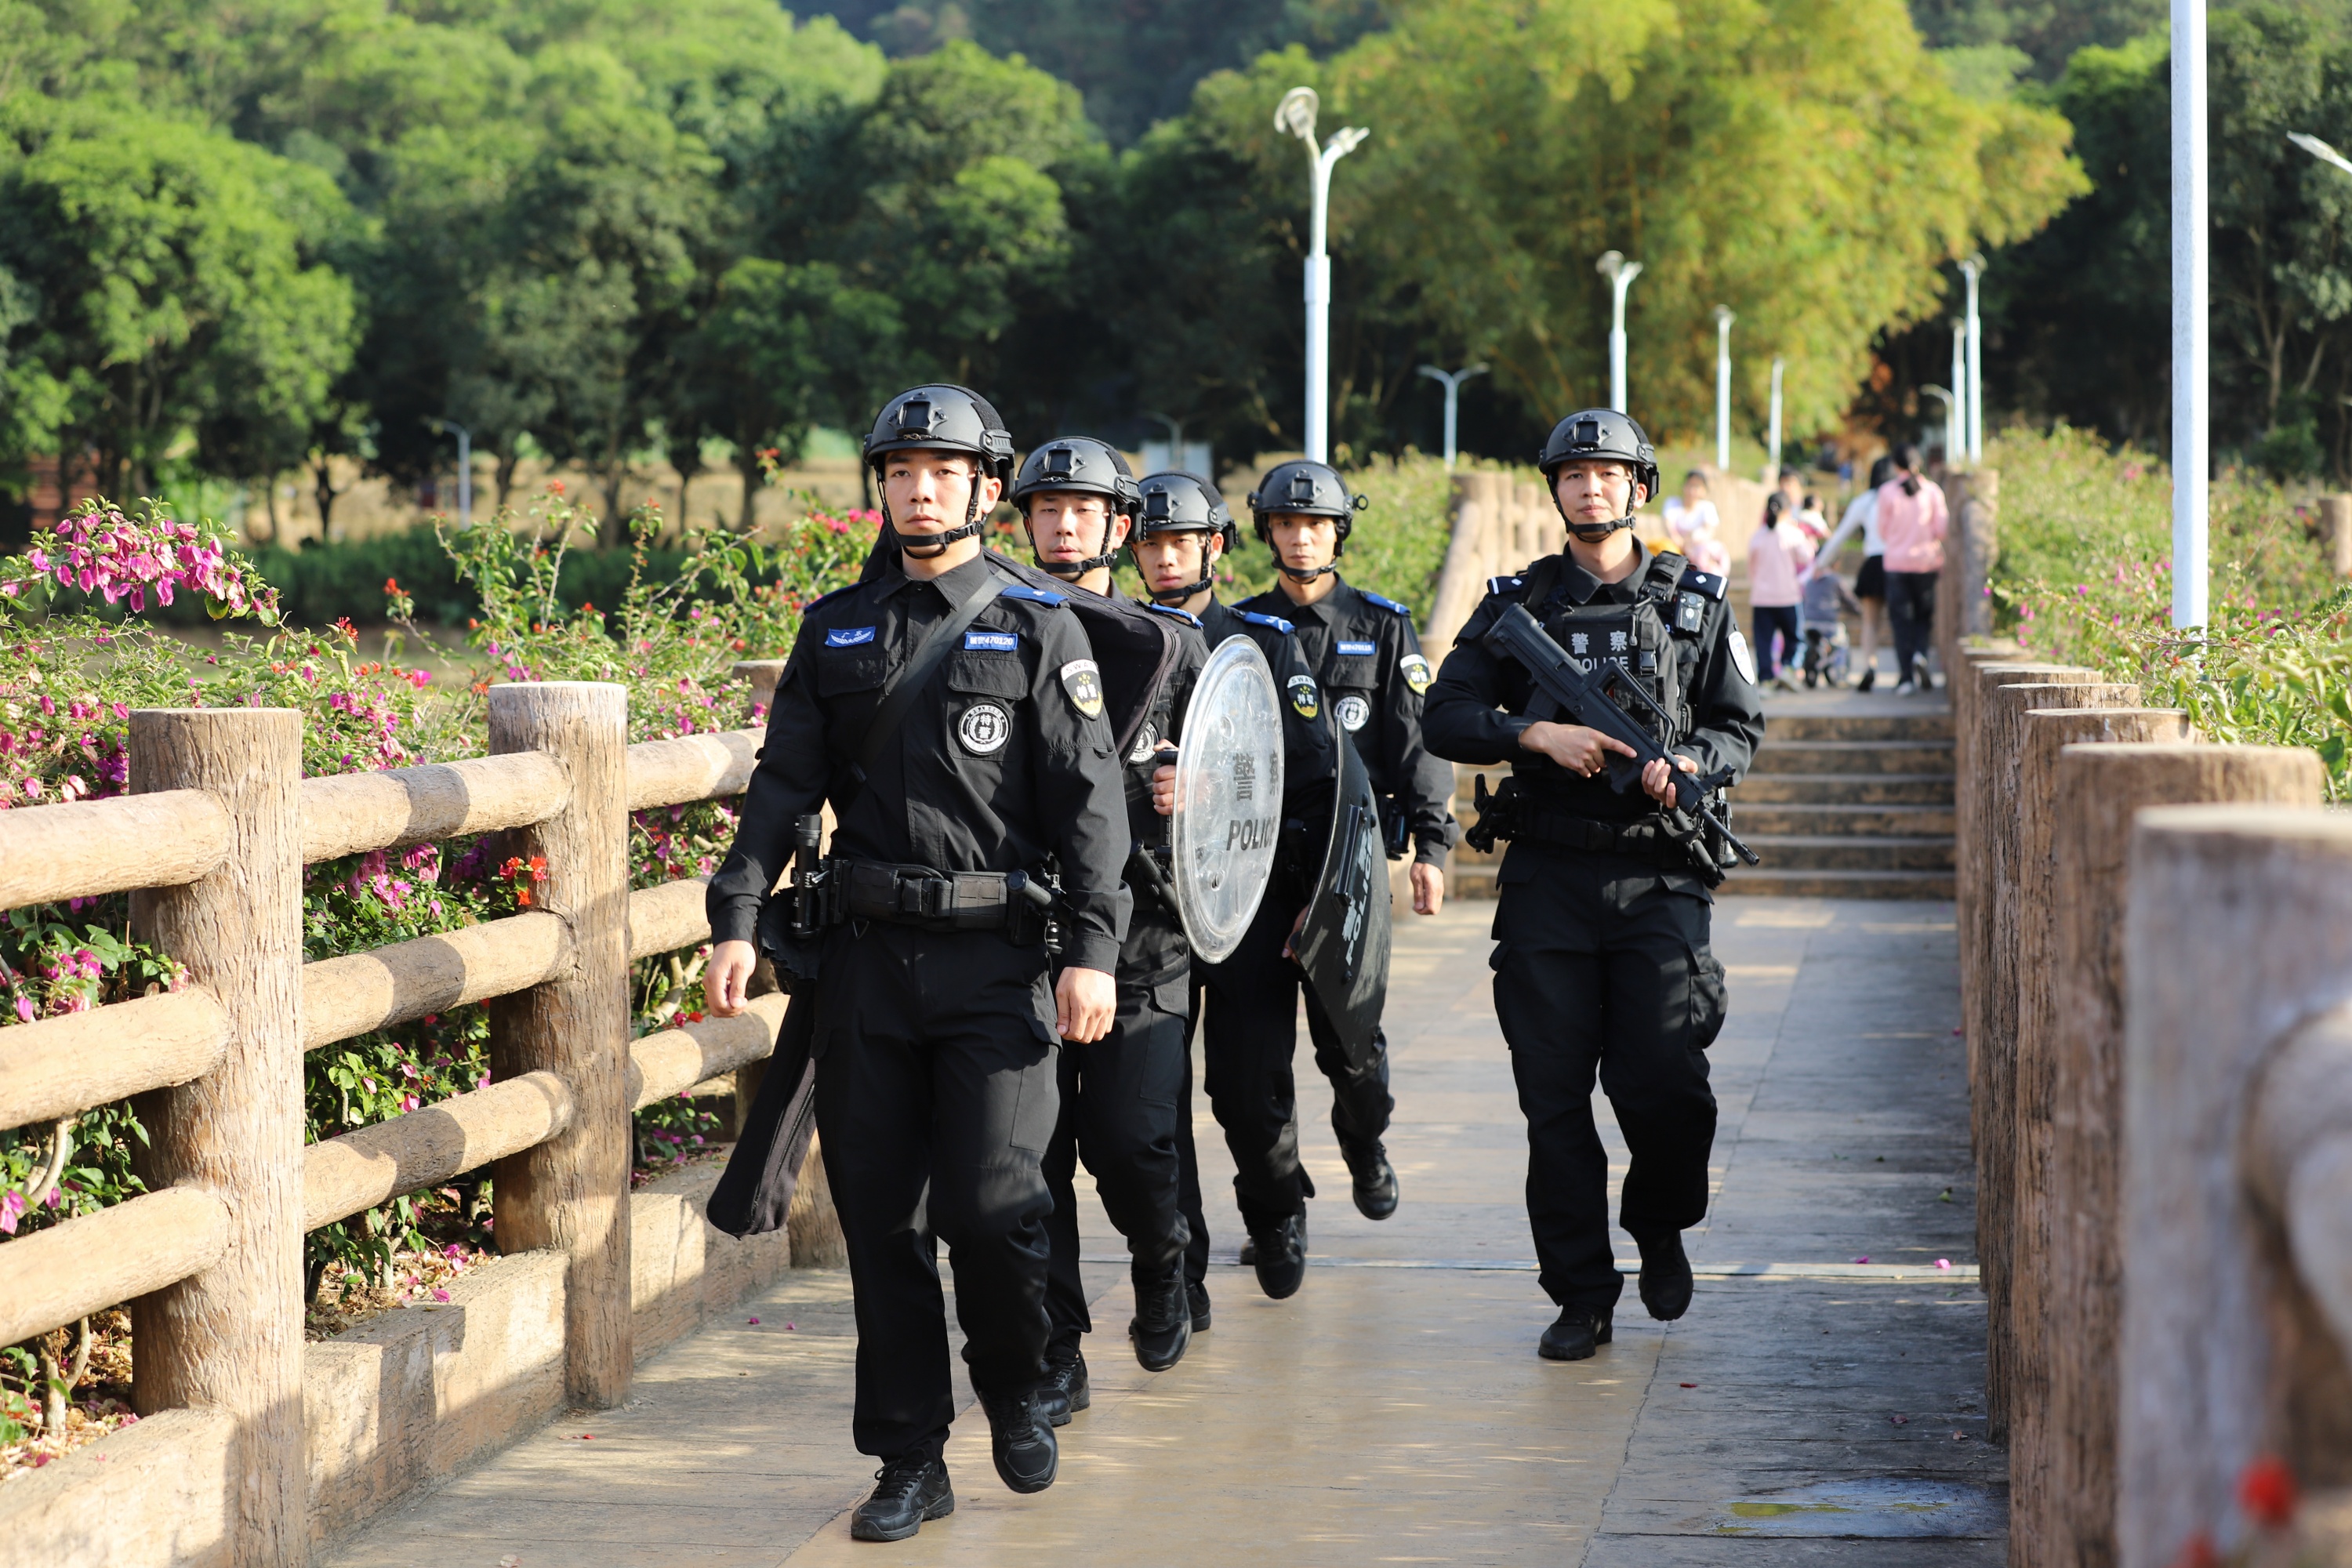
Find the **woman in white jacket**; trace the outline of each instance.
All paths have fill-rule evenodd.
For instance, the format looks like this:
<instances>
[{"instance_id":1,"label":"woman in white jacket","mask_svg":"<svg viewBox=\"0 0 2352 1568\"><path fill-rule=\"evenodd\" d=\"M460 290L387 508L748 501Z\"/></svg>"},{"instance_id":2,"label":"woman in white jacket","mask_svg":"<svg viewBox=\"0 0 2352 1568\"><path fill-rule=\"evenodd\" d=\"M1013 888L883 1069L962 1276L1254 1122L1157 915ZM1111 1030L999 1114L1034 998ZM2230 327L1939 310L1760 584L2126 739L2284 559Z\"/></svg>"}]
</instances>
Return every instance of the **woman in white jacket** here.
<instances>
[{"instance_id":1,"label":"woman in white jacket","mask_svg":"<svg viewBox=\"0 0 2352 1568\"><path fill-rule=\"evenodd\" d=\"M1894 478L1894 463L1890 456L1881 455L1872 465L1867 487L1849 503L1839 524L1816 554L1815 561L1828 563L1852 534L1858 530L1864 539L1864 559L1852 593L1862 605L1862 631L1857 662L1862 673L1856 689L1869 692L1874 684L1875 658L1885 605L1885 574L1883 544L1876 520L1876 490Z\"/></svg>"}]
</instances>

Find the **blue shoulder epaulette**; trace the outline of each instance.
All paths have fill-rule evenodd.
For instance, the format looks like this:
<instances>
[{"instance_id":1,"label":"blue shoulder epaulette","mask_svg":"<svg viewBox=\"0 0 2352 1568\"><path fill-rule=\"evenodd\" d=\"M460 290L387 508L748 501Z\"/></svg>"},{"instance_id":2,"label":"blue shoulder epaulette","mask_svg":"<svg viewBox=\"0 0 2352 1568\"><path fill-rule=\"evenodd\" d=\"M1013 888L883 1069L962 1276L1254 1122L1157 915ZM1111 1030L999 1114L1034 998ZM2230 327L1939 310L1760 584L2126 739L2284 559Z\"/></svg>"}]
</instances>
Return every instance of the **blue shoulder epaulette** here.
<instances>
[{"instance_id":1,"label":"blue shoulder epaulette","mask_svg":"<svg viewBox=\"0 0 2352 1568\"><path fill-rule=\"evenodd\" d=\"M1362 597L1374 605L1409 617L1411 613L1409 606L1390 599L1371 591L1359 588L1358 592Z\"/></svg>"},{"instance_id":2,"label":"blue shoulder epaulette","mask_svg":"<svg viewBox=\"0 0 2352 1568\"><path fill-rule=\"evenodd\" d=\"M1291 635L1295 630L1294 624L1286 619L1241 609L1237 609L1234 612L1246 622L1271 627L1285 635Z\"/></svg>"},{"instance_id":3,"label":"blue shoulder epaulette","mask_svg":"<svg viewBox=\"0 0 2352 1568\"><path fill-rule=\"evenodd\" d=\"M1692 565L1683 573L1678 583L1678 588L1682 591L1695 592L1715 600L1723 600L1727 590L1727 580L1720 575L1705 572Z\"/></svg>"},{"instance_id":4,"label":"blue shoulder epaulette","mask_svg":"<svg viewBox=\"0 0 2352 1568\"><path fill-rule=\"evenodd\" d=\"M1199 618L1181 607L1162 605L1156 602L1145 601L1144 608L1178 619L1184 624L1200 630L1203 625Z\"/></svg>"},{"instance_id":5,"label":"blue shoulder epaulette","mask_svg":"<svg viewBox=\"0 0 2352 1568\"><path fill-rule=\"evenodd\" d=\"M1007 599L1032 601L1050 606L1058 606L1066 602L1066 595L1034 588L1020 583L1011 583L1001 591L1001 597Z\"/></svg>"},{"instance_id":6,"label":"blue shoulder epaulette","mask_svg":"<svg viewBox=\"0 0 2352 1568\"><path fill-rule=\"evenodd\" d=\"M1516 592L1525 586L1526 579L1523 574L1491 576L1487 581L1487 592L1490 595Z\"/></svg>"}]
</instances>

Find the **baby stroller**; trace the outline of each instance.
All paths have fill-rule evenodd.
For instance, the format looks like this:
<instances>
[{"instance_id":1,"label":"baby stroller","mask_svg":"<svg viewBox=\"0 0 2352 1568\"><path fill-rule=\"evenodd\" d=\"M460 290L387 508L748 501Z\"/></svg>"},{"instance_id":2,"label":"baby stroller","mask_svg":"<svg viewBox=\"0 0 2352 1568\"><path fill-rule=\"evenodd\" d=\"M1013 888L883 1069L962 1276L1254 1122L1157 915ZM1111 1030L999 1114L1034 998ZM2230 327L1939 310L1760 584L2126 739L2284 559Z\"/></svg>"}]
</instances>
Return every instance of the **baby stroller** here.
<instances>
[{"instance_id":1,"label":"baby stroller","mask_svg":"<svg viewBox=\"0 0 2352 1568\"><path fill-rule=\"evenodd\" d=\"M1805 686L1811 689L1824 682L1833 689L1847 684L1851 657L1849 640L1841 616L1846 613L1860 614L1861 606L1840 577L1826 565L1815 565L1802 588L1803 649L1802 672Z\"/></svg>"}]
</instances>

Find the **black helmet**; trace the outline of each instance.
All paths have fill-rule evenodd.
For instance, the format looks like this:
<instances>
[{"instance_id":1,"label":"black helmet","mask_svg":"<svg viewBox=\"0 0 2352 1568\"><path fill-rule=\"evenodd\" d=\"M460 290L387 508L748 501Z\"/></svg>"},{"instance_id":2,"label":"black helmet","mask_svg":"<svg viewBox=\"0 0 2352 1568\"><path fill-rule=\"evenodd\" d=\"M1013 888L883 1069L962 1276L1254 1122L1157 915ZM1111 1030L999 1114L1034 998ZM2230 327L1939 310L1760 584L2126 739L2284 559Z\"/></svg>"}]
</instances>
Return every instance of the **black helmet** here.
<instances>
[{"instance_id":1,"label":"black helmet","mask_svg":"<svg viewBox=\"0 0 2352 1568\"><path fill-rule=\"evenodd\" d=\"M1329 518L1336 521L1335 558L1344 552L1355 511L1370 504L1367 496L1349 493L1339 473L1328 465L1310 459L1296 459L1280 463L1267 472L1246 499L1254 517L1256 537L1272 546L1269 515L1278 513ZM1334 564L1302 576L1284 567L1285 574L1306 582L1337 568Z\"/></svg>"},{"instance_id":2,"label":"black helmet","mask_svg":"<svg viewBox=\"0 0 2352 1568\"><path fill-rule=\"evenodd\" d=\"M1654 447L1638 424L1626 416L1611 409L1598 408L1575 413L1557 424L1538 457L1538 466L1549 484L1559 468L1571 461L1589 459L1616 460L1629 466L1648 497L1655 497L1660 486Z\"/></svg>"},{"instance_id":3,"label":"black helmet","mask_svg":"<svg viewBox=\"0 0 2352 1568\"><path fill-rule=\"evenodd\" d=\"M1048 563L1039 556L1037 566L1055 576L1073 580L1111 563L1118 551L1109 542L1110 518L1123 515L1132 517L1138 501L1138 486L1122 454L1107 443L1088 437L1060 437L1034 450L1024 463L1010 490L1010 498L1026 517L1032 498L1043 492L1058 491L1104 496L1108 504L1102 552L1081 561Z\"/></svg>"},{"instance_id":4,"label":"black helmet","mask_svg":"<svg viewBox=\"0 0 2352 1568\"><path fill-rule=\"evenodd\" d=\"M1198 532L1220 536L1227 552L1238 548L1238 531L1228 508L1213 484L1189 472L1171 470L1150 475L1140 482L1140 500L1131 541L1159 532ZM1203 545L1202 578L1181 589L1152 595L1162 603L1180 605L1213 583L1213 570L1207 560Z\"/></svg>"},{"instance_id":5,"label":"black helmet","mask_svg":"<svg viewBox=\"0 0 2352 1568\"><path fill-rule=\"evenodd\" d=\"M936 450L965 455L976 461L981 476L1004 479L1010 471L1013 447L1010 434L994 407L971 389L951 384L928 384L899 394L886 404L863 445L864 460L879 475L891 453L911 450ZM971 489L965 524L937 535L915 537L912 543L929 555L936 555L959 540L978 535L982 528L976 482ZM882 502L884 523L905 551L909 548L909 536L898 533L889 520L887 496Z\"/></svg>"}]
</instances>

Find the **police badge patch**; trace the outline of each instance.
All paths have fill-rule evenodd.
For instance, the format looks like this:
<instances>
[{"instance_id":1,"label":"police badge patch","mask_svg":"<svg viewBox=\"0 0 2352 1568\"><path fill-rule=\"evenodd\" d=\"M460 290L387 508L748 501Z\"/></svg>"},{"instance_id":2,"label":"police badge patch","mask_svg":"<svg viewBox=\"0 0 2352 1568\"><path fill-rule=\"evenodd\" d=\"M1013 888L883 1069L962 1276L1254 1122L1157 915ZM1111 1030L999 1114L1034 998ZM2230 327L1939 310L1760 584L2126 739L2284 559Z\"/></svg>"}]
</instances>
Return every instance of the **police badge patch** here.
<instances>
[{"instance_id":1,"label":"police badge patch","mask_svg":"<svg viewBox=\"0 0 2352 1568\"><path fill-rule=\"evenodd\" d=\"M1424 693L1433 682L1433 675L1424 656L1415 653L1404 656L1400 662L1400 668L1409 687L1416 693Z\"/></svg>"},{"instance_id":2,"label":"police badge patch","mask_svg":"<svg viewBox=\"0 0 2352 1568\"><path fill-rule=\"evenodd\" d=\"M1728 631L1729 649L1735 665L1744 679L1753 685L1757 679L1757 671L1750 648L1739 630L1733 628Z\"/></svg>"},{"instance_id":3,"label":"police badge patch","mask_svg":"<svg viewBox=\"0 0 2352 1568\"><path fill-rule=\"evenodd\" d=\"M1147 722L1139 732L1135 745L1126 760L1131 764L1141 764L1150 758L1159 742L1155 726Z\"/></svg>"},{"instance_id":4,"label":"police badge patch","mask_svg":"<svg viewBox=\"0 0 2352 1568\"><path fill-rule=\"evenodd\" d=\"M1104 690L1097 664L1093 659L1079 659L1065 664L1059 670L1059 677L1073 705L1084 716L1092 719L1102 716L1105 702Z\"/></svg>"},{"instance_id":5,"label":"police badge patch","mask_svg":"<svg viewBox=\"0 0 2352 1568\"><path fill-rule=\"evenodd\" d=\"M1004 707L992 701L981 701L966 710L958 724L958 739L966 750L975 755L989 755L1002 749L1009 739L1011 729L1010 714Z\"/></svg>"},{"instance_id":6,"label":"police badge patch","mask_svg":"<svg viewBox=\"0 0 2352 1568\"><path fill-rule=\"evenodd\" d=\"M1360 730L1368 721L1370 713L1370 705L1363 696L1350 692L1339 699L1335 706L1335 712L1341 725L1350 732Z\"/></svg>"},{"instance_id":7,"label":"police badge patch","mask_svg":"<svg viewBox=\"0 0 2352 1568\"><path fill-rule=\"evenodd\" d=\"M1289 677L1286 684L1291 704L1296 711L1304 719L1314 720L1319 712L1319 697L1316 682L1311 677L1301 674Z\"/></svg>"}]
</instances>

